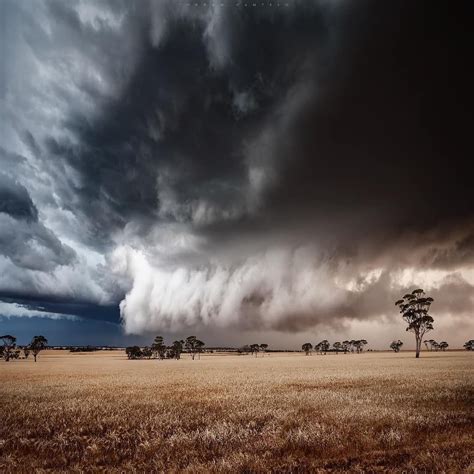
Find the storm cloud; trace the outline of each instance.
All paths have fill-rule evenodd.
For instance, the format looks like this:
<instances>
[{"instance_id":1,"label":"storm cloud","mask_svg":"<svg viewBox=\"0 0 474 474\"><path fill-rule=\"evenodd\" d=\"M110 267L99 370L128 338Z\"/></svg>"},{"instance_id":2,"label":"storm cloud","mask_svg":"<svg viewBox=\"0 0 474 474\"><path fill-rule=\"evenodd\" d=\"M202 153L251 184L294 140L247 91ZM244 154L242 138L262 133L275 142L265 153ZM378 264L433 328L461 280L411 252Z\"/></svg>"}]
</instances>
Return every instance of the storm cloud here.
<instances>
[{"instance_id":1,"label":"storm cloud","mask_svg":"<svg viewBox=\"0 0 474 474\"><path fill-rule=\"evenodd\" d=\"M467 16L426 2L316 1L264 2L255 7L237 2L195 2L159 0L147 2L38 2L33 6L11 1L2 2L4 58L1 67L1 112L7 127L1 132L0 217L0 295L10 303L57 304L86 308L119 307L124 328L129 333L202 327L297 332L316 327L349 327L352 323L396 318L393 301L406 291L421 286L433 295L440 318L470 317L474 304L474 194L470 164L472 148L468 127L470 111L465 105L469 85Z\"/></svg>"}]
</instances>

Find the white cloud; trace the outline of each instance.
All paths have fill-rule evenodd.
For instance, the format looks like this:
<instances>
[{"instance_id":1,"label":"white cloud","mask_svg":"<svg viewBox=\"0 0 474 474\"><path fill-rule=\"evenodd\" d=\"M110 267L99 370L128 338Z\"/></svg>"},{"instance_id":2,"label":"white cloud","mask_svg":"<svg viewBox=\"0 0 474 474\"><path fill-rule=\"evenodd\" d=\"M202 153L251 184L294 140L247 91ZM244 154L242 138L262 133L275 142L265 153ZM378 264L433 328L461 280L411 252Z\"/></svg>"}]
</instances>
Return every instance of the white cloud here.
<instances>
[{"instance_id":1,"label":"white cloud","mask_svg":"<svg viewBox=\"0 0 474 474\"><path fill-rule=\"evenodd\" d=\"M8 303L0 301L0 316L7 317L36 317L52 319L62 319L75 320L79 319L75 316L66 314L58 313L52 313L39 310L35 310L29 309L21 305L14 303Z\"/></svg>"}]
</instances>

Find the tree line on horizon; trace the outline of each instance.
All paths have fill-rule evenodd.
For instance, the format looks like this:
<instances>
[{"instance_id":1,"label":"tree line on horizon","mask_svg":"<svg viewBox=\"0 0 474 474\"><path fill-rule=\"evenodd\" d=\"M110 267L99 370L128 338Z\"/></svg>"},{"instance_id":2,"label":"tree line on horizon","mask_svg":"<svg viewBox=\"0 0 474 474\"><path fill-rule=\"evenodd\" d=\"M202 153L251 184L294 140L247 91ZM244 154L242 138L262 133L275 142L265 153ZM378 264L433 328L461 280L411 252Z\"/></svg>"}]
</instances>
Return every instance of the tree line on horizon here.
<instances>
[{"instance_id":1,"label":"tree line on horizon","mask_svg":"<svg viewBox=\"0 0 474 474\"><path fill-rule=\"evenodd\" d=\"M318 354L325 355L329 352L336 352L337 355L340 351L345 354L354 352L359 353L363 352L364 347L368 344L367 340L363 339L359 340L346 340L342 342L337 341L332 344L332 350L331 345L328 340L324 340L318 343L313 346L311 343L307 342L302 345L302 349L305 353L305 355L310 355L313 351Z\"/></svg>"},{"instance_id":2,"label":"tree line on horizon","mask_svg":"<svg viewBox=\"0 0 474 474\"><path fill-rule=\"evenodd\" d=\"M164 344L163 336L156 336L151 346L140 347L136 346L130 346L126 348L127 359L175 359L179 360L183 352L190 354L193 360L203 352L205 343L194 336L190 336L184 340L177 340L168 346ZM28 359L32 353L35 363L40 352L47 348L48 340L43 336L34 336L30 344L23 346L16 345L16 337L9 335L2 335L0 341L4 344L0 346L0 359L7 361L19 359ZM305 355L310 355L313 351L322 355L328 352L359 353L363 352L364 347L368 341L363 340L348 340L341 342L337 341L331 345L326 339L314 345L310 343L304 343L301 348ZM269 345L265 343L245 345L237 349L238 354L251 354L257 357L260 352L264 356ZM431 339L422 341L428 351L445 351L450 345L444 340L439 343ZM403 345L402 340L394 340L389 346L394 352L398 353ZM86 346L69 349L72 352L78 352L98 350L98 348L91 346ZM468 351L474 351L474 339L465 342L462 347Z\"/></svg>"},{"instance_id":3,"label":"tree line on horizon","mask_svg":"<svg viewBox=\"0 0 474 474\"><path fill-rule=\"evenodd\" d=\"M260 343L253 343L255 344L245 345L237 349L238 354L249 354L254 355L256 358L260 352L261 354L262 352L262 356L265 355L266 351L268 347L268 344L264 343L258 344Z\"/></svg>"},{"instance_id":4,"label":"tree line on horizon","mask_svg":"<svg viewBox=\"0 0 474 474\"><path fill-rule=\"evenodd\" d=\"M193 360L202 353L205 343L197 338L196 336L189 336L184 340L175 340L171 345L167 346L164 342L164 338L161 336L156 336L151 346L146 346L142 348L138 346L127 346L125 352L129 360L144 359L173 359L180 360L182 352L186 352L190 354Z\"/></svg>"}]
</instances>

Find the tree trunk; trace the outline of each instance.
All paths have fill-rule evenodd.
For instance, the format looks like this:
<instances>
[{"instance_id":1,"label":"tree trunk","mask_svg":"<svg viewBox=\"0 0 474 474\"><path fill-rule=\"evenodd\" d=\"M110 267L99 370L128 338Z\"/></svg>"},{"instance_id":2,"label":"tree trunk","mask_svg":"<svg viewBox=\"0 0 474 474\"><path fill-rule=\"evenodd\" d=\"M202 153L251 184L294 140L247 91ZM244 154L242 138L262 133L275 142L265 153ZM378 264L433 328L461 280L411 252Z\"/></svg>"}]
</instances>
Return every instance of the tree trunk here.
<instances>
[{"instance_id":1,"label":"tree trunk","mask_svg":"<svg viewBox=\"0 0 474 474\"><path fill-rule=\"evenodd\" d=\"M35 353L34 356L34 362L36 362L37 355Z\"/></svg>"},{"instance_id":2,"label":"tree trunk","mask_svg":"<svg viewBox=\"0 0 474 474\"><path fill-rule=\"evenodd\" d=\"M418 358L420 357L421 339L417 334L416 336L416 358Z\"/></svg>"}]
</instances>

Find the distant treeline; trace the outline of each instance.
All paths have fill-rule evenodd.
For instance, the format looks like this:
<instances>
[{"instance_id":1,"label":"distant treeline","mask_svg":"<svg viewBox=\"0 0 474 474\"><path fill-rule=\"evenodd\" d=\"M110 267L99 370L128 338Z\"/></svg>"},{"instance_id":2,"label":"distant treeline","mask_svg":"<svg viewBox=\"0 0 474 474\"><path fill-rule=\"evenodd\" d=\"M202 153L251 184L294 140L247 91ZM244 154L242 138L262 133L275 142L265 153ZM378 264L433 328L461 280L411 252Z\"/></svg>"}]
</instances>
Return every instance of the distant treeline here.
<instances>
[{"instance_id":1,"label":"distant treeline","mask_svg":"<svg viewBox=\"0 0 474 474\"><path fill-rule=\"evenodd\" d=\"M360 340L346 340L342 342L337 341L332 344L327 340L324 340L318 343L313 346L310 342L304 343L302 346L302 351L304 351L306 355L310 355L314 348L314 352L321 354L327 354L327 352L334 352L337 354L340 352L347 353L354 352L359 353L363 352L364 348L368 343L364 338Z\"/></svg>"},{"instance_id":2,"label":"distant treeline","mask_svg":"<svg viewBox=\"0 0 474 474\"><path fill-rule=\"evenodd\" d=\"M80 346L70 347L69 350L71 352L91 352L103 350L107 350L106 348L93 346L87 345L89 346ZM108 349L111 350L113 349Z\"/></svg>"},{"instance_id":3,"label":"distant treeline","mask_svg":"<svg viewBox=\"0 0 474 474\"><path fill-rule=\"evenodd\" d=\"M204 350L205 343L197 338L196 336L189 336L184 340L176 340L170 345L165 345L163 336L156 336L151 346L142 347L136 346L130 346L125 349L127 357L131 360L142 359L174 359L179 360L183 352L189 353L194 361L196 356L200 357L200 355Z\"/></svg>"}]
</instances>

